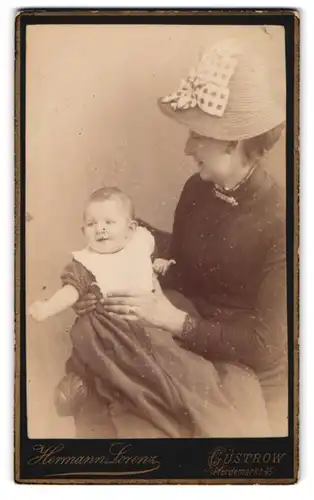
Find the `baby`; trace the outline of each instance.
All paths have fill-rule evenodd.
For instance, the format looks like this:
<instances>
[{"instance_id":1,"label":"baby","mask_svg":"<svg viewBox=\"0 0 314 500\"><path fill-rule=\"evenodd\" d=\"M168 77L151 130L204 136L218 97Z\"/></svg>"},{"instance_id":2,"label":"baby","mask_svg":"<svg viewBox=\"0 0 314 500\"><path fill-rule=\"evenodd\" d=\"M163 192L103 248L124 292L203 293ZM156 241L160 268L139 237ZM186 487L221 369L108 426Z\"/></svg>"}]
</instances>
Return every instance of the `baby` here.
<instances>
[{"instance_id":1,"label":"baby","mask_svg":"<svg viewBox=\"0 0 314 500\"><path fill-rule=\"evenodd\" d=\"M204 360L204 376L200 368L200 361L178 345L171 335L161 334L160 329L142 325L142 321L127 321L116 315L110 315L99 301L95 309L78 317L71 327L70 336L73 350L65 365L65 373L55 389L54 401L58 416L76 417L92 410L95 426L91 431L97 435L98 422L103 424L114 419L113 437L129 436L125 420L128 415L139 417L141 422L147 421L151 427L167 437L180 437L209 436L211 431L212 398L217 396L208 390L208 362ZM155 272L165 274L174 261L158 259L153 262L154 238L150 232L137 224L134 217L133 205L129 197L118 189L109 187L97 190L90 196L83 213L83 233L87 243L85 248L72 253L72 259L61 275L62 286L48 301L37 301L31 305L29 312L35 320L41 321L72 306L92 291L98 299L112 291L122 291L150 293L159 286ZM86 434L84 428L78 430L78 437Z\"/></svg>"},{"instance_id":2,"label":"baby","mask_svg":"<svg viewBox=\"0 0 314 500\"><path fill-rule=\"evenodd\" d=\"M171 265L175 263L173 260L157 259L152 264L152 257L155 246L154 237L148 230L138 225L134 218L134 210L132 201L125 193L114 187L104 187L94 192L90 197L85 208L82 229L88 245L83 249L72 253L73 259L64 272L62 277L71 276L71 279L63 279L63 286L48 300L35 302L30 306L29 313L36 321L42 321L74 305L80 297L81 285L86 270L90 272L94 278L94 282L99 288L101 293L104 297L110 291L131 291L135 293L153 291L156 284L155 273L165 274Z\"/></svg>"}]
</instances>

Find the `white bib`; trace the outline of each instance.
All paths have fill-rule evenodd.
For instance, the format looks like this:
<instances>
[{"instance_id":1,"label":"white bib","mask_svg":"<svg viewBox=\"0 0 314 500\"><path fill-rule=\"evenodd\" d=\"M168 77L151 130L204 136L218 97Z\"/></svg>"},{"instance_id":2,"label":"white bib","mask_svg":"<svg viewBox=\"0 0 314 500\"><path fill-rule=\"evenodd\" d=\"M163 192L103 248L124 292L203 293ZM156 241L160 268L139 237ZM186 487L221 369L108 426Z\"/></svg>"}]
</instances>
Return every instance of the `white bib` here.
<instances>
[{"instance_id":1,"label":"white bib","mask_svg":"<svg viewBox=\"0 0 314 500\"><path fill-rule=\"evenodd\" d=\"M129 291L134 293L149 292L153 290L153 272L151 256L154 250L155 243L152 235L146 228L138 227L135 232L132 238L124 248L117 252L109 254L102 254L94 252L88 247L72 253L73 257L94 275L96 281L103 295L106 296L108 292L117 291Z\"/></svg>"}]
</instances>

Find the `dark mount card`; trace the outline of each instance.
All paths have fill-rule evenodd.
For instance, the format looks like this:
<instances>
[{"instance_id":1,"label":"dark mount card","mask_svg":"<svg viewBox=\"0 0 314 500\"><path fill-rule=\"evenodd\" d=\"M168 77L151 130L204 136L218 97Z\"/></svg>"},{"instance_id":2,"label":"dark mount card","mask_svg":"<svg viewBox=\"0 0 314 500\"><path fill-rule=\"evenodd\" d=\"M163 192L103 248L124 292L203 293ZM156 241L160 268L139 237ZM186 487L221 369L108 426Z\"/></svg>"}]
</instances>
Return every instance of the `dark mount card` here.
<instances>
[{"instance_id":1,"label":"dark mount card","mask_svg":"<svg viewBox=\"0 0 314 500\"><path fill-rule=\"evenodd\" d=\"M17 13L15 41L15 296L16 300L15 389L15 480L19 483L116 483L293 484L298 477L298 330L299 14L292 10L146 10L30 9ZM268 66L256 62L260 53Z\"/></svg>"}]
</instances>

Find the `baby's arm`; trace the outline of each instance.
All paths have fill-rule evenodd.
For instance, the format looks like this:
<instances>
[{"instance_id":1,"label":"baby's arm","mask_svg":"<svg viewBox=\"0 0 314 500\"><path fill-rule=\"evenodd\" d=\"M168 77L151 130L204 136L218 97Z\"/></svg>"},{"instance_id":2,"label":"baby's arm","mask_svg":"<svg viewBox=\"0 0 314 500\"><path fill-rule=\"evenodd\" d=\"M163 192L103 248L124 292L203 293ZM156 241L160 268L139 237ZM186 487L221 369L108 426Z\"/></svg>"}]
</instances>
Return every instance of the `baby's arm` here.
<instances>
[{"instance_id":1,"label":"baby's arm","mask_svg":"<svg viewBox=\"0 0 314 500\"><path fill-rule=\"evenodd\" d=\"M51 316L55 315L74 305L79 298L79 294L75 287L71 285L65 285L54 294L49 300L45 301L36 301L30 306L29 313L36 321L42 321L46 319Z\"/></svg>"}]
</instances>

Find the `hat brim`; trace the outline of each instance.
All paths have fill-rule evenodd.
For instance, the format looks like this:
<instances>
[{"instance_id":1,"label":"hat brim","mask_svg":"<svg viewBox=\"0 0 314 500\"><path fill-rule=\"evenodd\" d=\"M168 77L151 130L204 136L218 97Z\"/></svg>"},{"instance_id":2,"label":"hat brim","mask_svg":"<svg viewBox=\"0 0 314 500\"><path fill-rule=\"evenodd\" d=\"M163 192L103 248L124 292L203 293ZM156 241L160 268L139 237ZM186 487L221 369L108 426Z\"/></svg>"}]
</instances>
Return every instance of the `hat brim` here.
<instances>
[{"instance_id":1,"label":"hat brim","mask_svg":"<svg viewBox=\"0 0 314 500\"><path fill-rule=\"evenodd\" d=\"M262 108L257 112L253 113L246 110L242 113L232 113L228 106L223 117L212 116L204 112L197 106L193 108L185 110L174 110L170 104L162 102L162 98L158 99L159 108L163 114L180 124L201 135L219 140L242 140L252 138L260 135L268 131L285 122L286 118L284 110L275 105Z\"/></svg>"}]
</instances>

